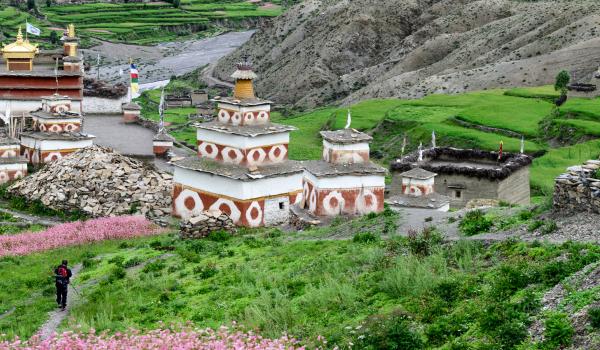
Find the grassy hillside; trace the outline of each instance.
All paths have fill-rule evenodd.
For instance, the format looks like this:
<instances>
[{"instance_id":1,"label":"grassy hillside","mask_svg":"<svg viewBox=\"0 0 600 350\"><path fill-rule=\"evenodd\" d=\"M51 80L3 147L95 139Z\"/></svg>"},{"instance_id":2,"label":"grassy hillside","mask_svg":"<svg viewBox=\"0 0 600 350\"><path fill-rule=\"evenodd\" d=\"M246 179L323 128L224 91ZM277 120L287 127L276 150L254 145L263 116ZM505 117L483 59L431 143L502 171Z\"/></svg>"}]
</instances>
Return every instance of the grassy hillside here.
<instances>
[{"instance_id":1,"label":"grassy hillside","mask_svg":"<svg viewBox=\"0 0 600 350\"><path fill-rule=\"evenodd\" d=\"M425 145L430 144L432 131L436 131L437 145L498 150L500 140L504 142L504 150L517 153L520 148L520 135L525 136L525 152L530 153L546 152L543 156L535 160L531 170L531 184L538 194L551 193L554 178L569 166L597 157L600 153L600 142L595 140L600 134L600 100L571 99L555 113L553 104L544 96L554 96L549 87L512 89L508 91L499 90L453 95L433 95L417 100L368 100L349 107L352 113L352 127L371 133L374 137L372 150L381 157L380 161L385 164L399 156L403 137L406 133L408 144L407 150L415 150L421 141ZM328 128L343 128L346 122L347 108L323 108L312 112L288 117L274 116L275 121L296 126L301 130L291 133L290 157L294 159L317 159L321 157L321 140L317 131ZM574 145L566 147L551 147L555 138ZM479 126L490 128L482 130ZM569 127L560 128L561 124Z\"/></svg>"},{"instance_id":2,"label":"grassy hillside","mask_svg":"<svg viewBox=\"0 0 600 350\"><path fill-rule=\"evenodd\" d=\"M119 242L110 242L14 258L0 258L0 270L3 274L0 312L17 305L18 311L0 320L0 333L28 337L45 321L44 314L54 306L49 269L58 257L71 259L72 264L82 262L85 268L73 282L83 295L83 302L75 305L62 330L76 328L119 331L132 327L150 329L164 323L192 321L200 326L218 327L234 320L267 336L279 336L283 331L292 334L308 345L314 344L319 335L327 337L330 347L388 349L392 341L405 345L404 349L444 348L513 349L518 344L531 344L526 330L535 318L546 320L551 315L539 309L542 294L564 278L600 259L599 246L570 243L558 246L548 244L507 242L485 248L477 243L464 241L442 246L435 232L409 239L397 237L383 240L379 237L397 217L387 212L382 215L335 223L331 228L311 230L291 236L274 229L245 231L238 237L216 234L202 241L182 241L170 235ZM574 291L567 300L580 308L596 298L588 294L584 298ZM338 232L347 232L344 240L332 240L327 237L341 237Z\"/></svg>"},{"instance_id":3,"label":"grassy hillside","mask_svg":"<svg viewBox=\"0 0 600 350\"><path fill-rule=\"evenodd\" d=\"M0 8L1 29L7 37L13 38L18 25L24 26L26 20L42 29L42 36L33 40L47 42L51 31L56 31L60 36L63 32L58 28L65 28L67 24L74 23L80 36L86 39L92 38L141 44L152 44L174 40L197 33L201 36L218 30L219 25L230 27L240 26L243 20L277 16L282 12L281 1L276 0L263 4L254 4L246 1L224 0L182 0L178 8L172 2L126 3L111 3L101 2L81 4L72 4L47 6L45 2L38 2L38 10L47 17L43 21L28 14L24 9L8 6Z\"/></svg>"}]
</instances>

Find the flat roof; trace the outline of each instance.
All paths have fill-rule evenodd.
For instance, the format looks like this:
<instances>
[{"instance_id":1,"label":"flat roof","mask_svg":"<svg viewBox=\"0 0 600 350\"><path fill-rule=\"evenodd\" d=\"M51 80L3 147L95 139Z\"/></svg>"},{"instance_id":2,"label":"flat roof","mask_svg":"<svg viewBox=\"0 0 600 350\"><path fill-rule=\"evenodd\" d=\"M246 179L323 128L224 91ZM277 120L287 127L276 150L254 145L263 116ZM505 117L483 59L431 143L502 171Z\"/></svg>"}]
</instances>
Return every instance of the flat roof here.
<instances>
[{"instance_id":1,"label":"flat roof","mask_svg":"<svg viewBox=\"0 0 600 350\"><path fill-rule=\"evenodd\" d=\"M532 158L525 154L504 152L500 161L498 159L499 153L495 152L471 149L460 149L448 147L438 147L423 150L423 161L418 162L418 152L414 152L402 158L392 162L390 166L391 170L396 171L405 172L415 168L421 168L438 174L453 175L462 175L470 177L485 178L492 180L501 180L507 178L513 173L522 168L529 166L532 162Z\"/></svg>"},{"instance_id":2,"label":"flat roof","mask_svg":"<svg viewBox=\"0 0 600 350\"><path fill-rule=\"evenodd\" d=\"M20 147L20 142L18 139L9 137L5 135L4 136L0 135L0 145L4 146L7 145L19 145Z\"/></svg>"},{"instance_id":3,"label":"flat roof","mask_svg":"<svg viewBox=\"0 0 600 350\"><path fill-rule=\"evenodd\" d=\"M366 163L344 164L336 164L320 160L315 160L313 161L307 161L303 162L305 169L316 177L333 177L341 175L355 175L359 176L364 175L386 175L386 169L371 162Z\"/></svg>"},{"instance_id":4,"label":"flat roof","mask_svg":"<svg viewBox=\"0 0 600 350\"><path fill-rule=\"evenodd\" d=\"M292 126L272 123L261 125L244 125L236 126L229 124L225 124L218 121L211 121L213 122L201 123L196 123L194 126L201 129L236 135L251 137L288 132L297 130L297 128Z\"/></svg>"},{"instance_id":5,"label":"flat roof","mask_svg":"<svg viewBox=\"0 0 600 350\"><path fill-rule=\"evenodd\" d=\"M274 102L258 98L248 99L236 99L232 97L225 97L217 96L210 100L219 103L225 103L234 105L247 106L257 106L262 105L271 104Z\"/></svg>"},{"instance_id":6,"label":"flat roof","mask_svg":"<svg viewBox=\"0 0 600 350\"><path fill-rule=\"evenodd\" d=\"M45 111L41 110L37 110L39 111L31 112L30 115L38 117L44 119L80 119L82 118L81 114L74 112L49 113Z\"/></svg>"},{"instance_id":7,"label":"flat roof","mask_svg":"<svg viewBox=\"0 0 600 350\"><path fill-rule=\"evenodd\" d=\"M424 196L398 195L388 198L385 202L389 204L404 207L414 208L431 209L438 209L450 203L450 198L446 196L436 193L432 193Z\"/></svg>"},{"instance_id":8,"label":"flat roof","mask_svg":"<svg viewBox=\"0 0 600 350\"><path fill-rule=\"evenodd\" d=\"M425 180L435 177L437 174L434 173L423 169L421 168L414 168L410 170L402 173L401 172L400 176L410 178Z\"/></svg>"},{"instance_id":9,"label":"flat roof","mask_svg":"<svg viewBox=\"0 0 600 350\"><path fill-rule=\"evenodd\" d=\"M298 173L303 171L302 162L289 160L282 163L256 167L256 171L250 171L247 167L240 165L228 164L213 160L196 156L191 156L171 163L177 167L191 170L225 177L237 180L246 181L251 181L263 178L275 177L283 175Z\"/></svg>"},{"instance_id":10,"label":"flat roof","mask_svg":"<svg viewBox=\"0 0 600 350\"><path fill-rule=\"evenodd\" d=\"M96 137L93 135L78 133L64 133L42 132L23 132L20 136L30 137L39 140L67 140L65 141L73 140L71 141L80 140L86 140L93 139Z\"/></svg>"},{"instance_id":11,"label":"flat roof","mask_svg":"<svg viewBox=\"0 0 600 350\"><path fill-rule=\"evenodd\" d=\"M20 157L0 157L0 164L20 164L29 162L25 158L18 156Z\"/></svg>"},{"instance_id":12,"label":"flat roof","mask_svg":"<svg viewBox=\"0 0 600 350\"><path fill-rule=\"evenodd\" d=\"M332 131L321 131L320 133L324 140L332 143L341 144L349 144L369 142L372 140L372 137L365 133L359 131L355 129L343 129Z\"/></svg>"}]
</instances>

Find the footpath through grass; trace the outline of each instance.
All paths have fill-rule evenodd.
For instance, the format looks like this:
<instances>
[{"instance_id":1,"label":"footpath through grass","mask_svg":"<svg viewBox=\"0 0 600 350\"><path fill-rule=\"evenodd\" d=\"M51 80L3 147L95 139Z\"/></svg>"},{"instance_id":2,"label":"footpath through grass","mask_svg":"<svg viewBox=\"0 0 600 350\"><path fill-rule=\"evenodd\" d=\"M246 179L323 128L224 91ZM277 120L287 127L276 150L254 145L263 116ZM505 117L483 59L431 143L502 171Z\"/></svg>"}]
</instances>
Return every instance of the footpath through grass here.
<instances>
[{"instance_id":1,"label":"footpath through grass","mask_svg":"<svg viewBox=\"0 0 600 350\"><path fill-rule=\"evenodd\" d=\"M327 337L330 347L381 348L390 341L401 341L412 349L459 348L513 349L517 344L531 344L526 331L534 317L547 317L539 308L541 295L563 279L589 264L600 260L600 247L593 245L568 243L559 246L537 243L504 242L486 248L474 242L463 241L443 246L435 229L409 238L380 238L389 223L386 217L394 218L394 214L388 213L357 219L353 240L327 240L338 226L303 234L300 240L274 229L243 231L240 236L231 238L226 234L214 233L207 240L184 241L170 235L120 242L110 242L22 257L0 259L0 273L5 276L0 294L2 311L17 305L19 311L0 321L0 333L27 337L43 322L45 313L54 307L50 269L60 257L83 263L84 269L74 282L77 287L92 280L100 281L83 292L85 302L75 306L63 330L81 326L85 329L122 331L132 327L151 330L159 325L192 321L199 326L217 327L234 320L271 338L287 331L309 346L321 335Z\"/></svg>"}]
</instances>

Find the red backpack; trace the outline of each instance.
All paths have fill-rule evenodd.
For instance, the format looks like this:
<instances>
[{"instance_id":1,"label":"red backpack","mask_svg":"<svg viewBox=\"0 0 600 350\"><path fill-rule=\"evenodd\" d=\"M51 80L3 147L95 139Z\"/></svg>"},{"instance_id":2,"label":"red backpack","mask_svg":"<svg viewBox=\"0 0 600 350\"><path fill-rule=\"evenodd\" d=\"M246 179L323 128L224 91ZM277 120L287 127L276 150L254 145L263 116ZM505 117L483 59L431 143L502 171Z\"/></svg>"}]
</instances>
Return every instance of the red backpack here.
<instances>
[{"instance_id":1,"label":"red backpack","mask_svg":"<svg viewBox=\"0 0 600 350\"><path fill-rule=\"evenodd\" d=\"M58 269L58 275L64 278L67 278L68 276L68 272L65 266L59 266Z\"/></svg>"}]
</instances>

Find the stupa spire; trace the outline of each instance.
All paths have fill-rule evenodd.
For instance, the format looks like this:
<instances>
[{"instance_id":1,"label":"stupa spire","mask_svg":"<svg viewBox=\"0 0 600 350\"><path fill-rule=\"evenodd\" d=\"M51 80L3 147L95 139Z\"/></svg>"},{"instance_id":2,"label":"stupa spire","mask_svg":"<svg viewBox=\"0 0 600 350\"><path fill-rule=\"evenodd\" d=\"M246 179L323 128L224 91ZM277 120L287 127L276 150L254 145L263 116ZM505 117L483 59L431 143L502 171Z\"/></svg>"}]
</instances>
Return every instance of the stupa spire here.
<instances>
[{"instance_id":1,"label":"stupa spire","mask_svg":"<svg viewBox=\"0 0 600 350\"><path fill-rule=\"evenodd\" d=\"M254 99L256 98L254 93L253 80L257 78L257 75L253 72L252 68L252 64L249 59L249 56L246 55L242 56L243 61L237 63L237 70L233 73L231 77L235 79L234 94L235 99L243 100Z\"/></svg>"}]
</instances>

